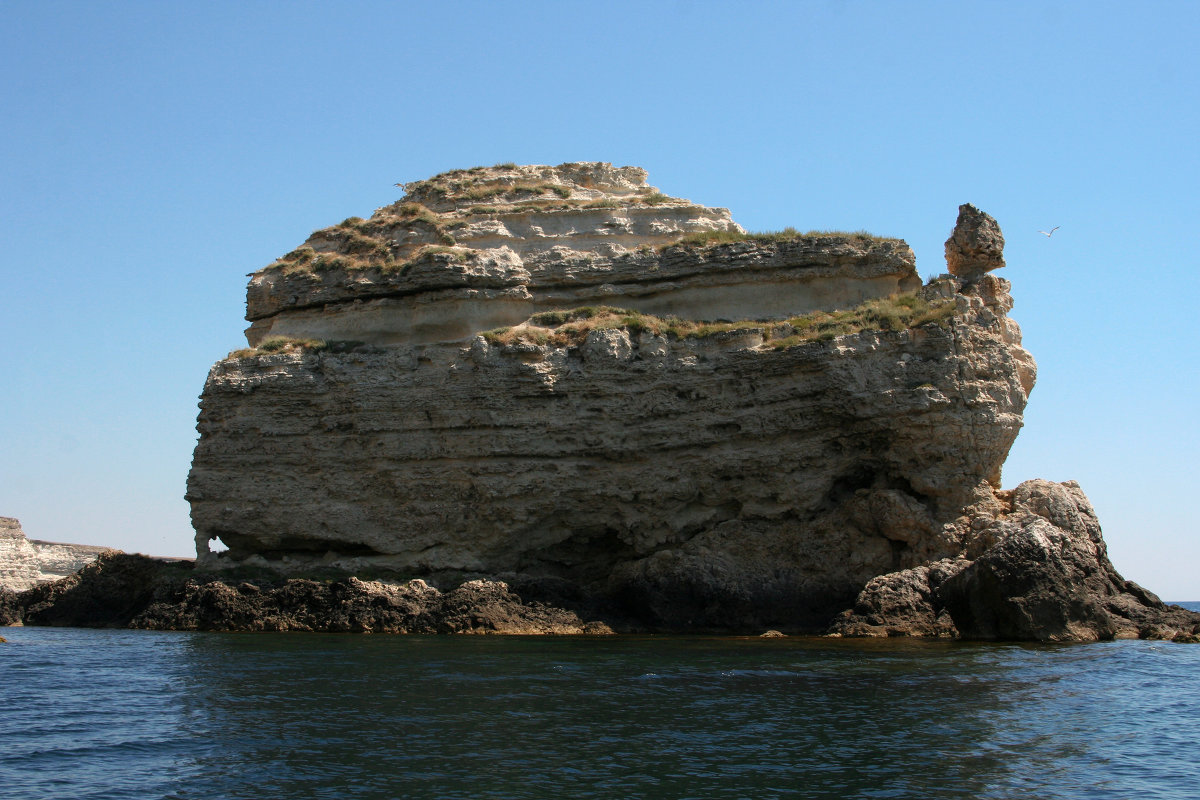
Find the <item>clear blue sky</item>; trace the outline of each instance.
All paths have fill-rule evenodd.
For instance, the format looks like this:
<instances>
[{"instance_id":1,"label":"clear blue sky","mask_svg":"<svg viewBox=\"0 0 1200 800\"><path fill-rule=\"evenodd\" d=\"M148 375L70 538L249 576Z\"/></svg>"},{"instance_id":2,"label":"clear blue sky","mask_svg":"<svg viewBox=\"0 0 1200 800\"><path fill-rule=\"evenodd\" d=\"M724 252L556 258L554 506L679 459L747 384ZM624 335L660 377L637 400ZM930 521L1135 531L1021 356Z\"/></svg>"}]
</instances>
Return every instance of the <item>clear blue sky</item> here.
<instances>
[{"instance_id":1,"label":"clear blue sky","mask_svg":"<svg viewBox=\"0 0 1200 800\"><path fill-rule=\"evenodd\" d=\"M313 230L396 200L394 183L479 164L597 160L644 166L663 192L726 208L748 229L860 228L909 240L925 276L943 272L942 247L960 203L972 202L997 217L1005 233L1015 311L1041 370L1021 435L1005 470L1005 487L1031 477L1079 480L1097 508L1117 569L1168 599L1200 599L1200 523L1194 498L1199 385L1195 344L1200 118L1200 4L1139 2L440 2L0 2L0 334L0 515L17 516L33 538L103 544L161 555L191 555L192 535L183 496L195 435L196 402L210 364L242 345L245 276L300 243Z\"/></svg>"}]
</instances>

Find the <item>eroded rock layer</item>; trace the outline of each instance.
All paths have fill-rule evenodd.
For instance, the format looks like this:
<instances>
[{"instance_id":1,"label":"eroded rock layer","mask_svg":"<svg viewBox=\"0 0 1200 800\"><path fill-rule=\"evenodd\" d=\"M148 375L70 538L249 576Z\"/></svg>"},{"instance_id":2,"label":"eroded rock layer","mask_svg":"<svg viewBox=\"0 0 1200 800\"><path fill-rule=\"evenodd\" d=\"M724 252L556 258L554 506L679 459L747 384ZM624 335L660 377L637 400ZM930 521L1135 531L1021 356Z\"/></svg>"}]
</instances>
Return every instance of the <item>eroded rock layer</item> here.
<instances>
[{"instance_id":1,"label":"eroded rock layer","mask_svg":"<svg viewBox=\"0 0 1200 800\"><path fill-rule=\"evenodd\" d=\"M992 217L965 204L946 248L950 274L920 286L907 244L864 234L747 234L721 210L667 197L646 185L642 169L568 163L557 167L500 166L457 171L409 186L401 202L312 235L305 245L252 276L248 292L249 343L212 368L204 389L189 492L200 568L391 575L391 584L355 583L334 591L388 607L393 622L429 582L449 592L478 578L501 579L534 603L539 626L564 631L580 619L602 619L623 630L821 632L846 634L1083 640L1128 635L1192 636L1200 617L1168 608L1112 570L1087 499L1071 484L1030 484L1002 493L1001 471L1037 373L1013 320L1008 282L989 273L1004 266L1002 233ZM188 628L215 606L308 621L286 598L222 584L186 590L158 609L155 624ZM209 552L215 538L229 550Z\"/></svg>"},{"instance_id":2,"label":"eroded rock layer","mask_svg":"<svg viewBox=\"0 0 1200 800\"><path fill-rule=\"evenodd\" d=\"M919 286L911 250L903 241L858 235L793 236L739 240L744 232L723 209L709 208L664 195L647 184L644 169L583 162L555 167L505 165L456 171L408 185L406 197L364 219L355 217L314 233L302 246L252 275L247 298L248 340L254 346L275 335L361 341L376 344L414 344L467 340L482 330L519 323L538 311L602 304L691 319L784 317L816 309L843 307ZM697 247L694 242L720 242L725 246Z\"/></svg>"},{"instance_id":3,"label":"eroded rock layer","mask_svg":"<svg viewBox=\"0 0 1200 800\"><path fill-rule=\"evenodd\" d=\"M75 572L96 559L100 554L112 552L112 548L31 540L26 537L17 518L0 517L0 587L15 592L19 592L38 584L57 580Z\"/></svg>"},{"instance_id":4,"label":"eroded rock layer","mask_svg":"<svg viewBox=\"0 0 1200 800\"><path fill-rule=\"evenodd\" d=\"M725 213L666 198L644 186L644 172L598 164L466 171L411 187L404 202L347 226L403 242L389 215L419 202L443 231L449 215L462 215L455 241L487 245L464 256L413 244L401 269L347 261L323 269L295 254L253 276L249 292L250 317L307 336L344 329L378 298L437 309L438 335L414 326L410 312L379 316L385 333L354 343L265 343L216 364L206 383L189 491L201 563L268 563L287 570L320 563L349 571L386 568L413 575L507 575L552 593L581 597L654 628L699 630L823 627L874 576L955 555L965 546L952 521L999 477L1035 375L1012 320L1007 282L982 273L942 279L918 291L910 251L903 242L860 235L744 235ZM514 208L541 180L563 201L585 192L581 206ZM325 231L308 240L313 252L369 250ZM635 308L533 313L537 308L571 309L601 297ZM583 212L640 219L605 229L603 222L579 223ZM509 204L480 210L463 199L492 193ZM460 314L467 295L488 311ZM846 310L872 297L892 297L854 313ZM221 557L208 552L215 537L230 547ZM733 323L713 326L722 303ZM509 330L482 330L505 314Z\"/></svg>"}]
</instances>

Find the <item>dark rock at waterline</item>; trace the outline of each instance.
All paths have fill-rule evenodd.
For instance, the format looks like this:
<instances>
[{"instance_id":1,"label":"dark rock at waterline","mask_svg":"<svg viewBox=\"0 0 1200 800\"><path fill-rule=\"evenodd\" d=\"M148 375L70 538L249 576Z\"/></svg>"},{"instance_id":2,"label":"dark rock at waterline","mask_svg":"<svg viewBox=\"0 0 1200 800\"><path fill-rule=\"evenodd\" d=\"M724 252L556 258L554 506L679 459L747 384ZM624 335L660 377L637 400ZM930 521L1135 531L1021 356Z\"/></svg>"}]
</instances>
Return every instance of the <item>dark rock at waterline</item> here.
<instances>
[{"instance_id":1,"label":"dark rock at waterline","mask_svg":"<svg viewBox=\"0 0 1200 800\"><path fill-rule=\"evenodd\" d=\"M518 574L504 575L508 582L439 576L436 582L457 587L444 593L422 580L363 580L355 577L285 578L272 572L204 573L188 562L170 562L136 555L108 554L70 577L16 594L0 591L0 623L42 625L221 631L312 631L410 633L580 634L643 629L632 608L605 611L580 587ZM1077 484L1030 481L1009 492L983 492L946 533L962 543L962 555L883 575L868 581L851 608L836 616L828 632L845 636L906 636L995 640L1086 641L1135 637L1200 642L1200 614L1162 603L1155 595L1121 577L1109 562L1095 513ZM788 633L817 632L811 624L793 616ZM743 634L762 631L749 626L731 625L720 632ZM666 630L695 631L684 626Z\"/></svg>"},{"instance_id":2,"label":"dark rock at waterline","mask_svg":"<svg viewBox=\"0 0 1200 800\"><path fill-rule=\"evenodd\" d=\"M903 636L929 638L957 638L959 634L949 614L937 598L937 590L947 576L961 570L967 562L949 558L930 565L917 567L876 577L863 588L851 609L844 611L835 619L830 632L838 635L858 637L882 637Z\"/></svg>"},{"instance_id":3,"label":"dark rock at waterline","mask_svg":"<svg viewBox=\"0 0 1200 800\"><path fill-rule=\"evenodd\" d=\"M578 634L611 632L603 623L585 623L572 612L538 603L525 603L502 582L475 580L444 593L418 579L401 583L365 581L353 577L326 582L291 578L272 588L245 581L234 585L216 581L203 582L189 581L177 589L169 599L154 603L130 622L133 627L176 630L307 631L382 633L427 633Z\"/></svg>"},{"instance_id":4,"label":"dark rock at waterline","mask_svg":"<svg viewBox=\"0 0 1200 800\"><path fill-rule=\"evenodd\" d=\"M877 577L866 585L852 608L836 618L830 632L848 636L945 636L984 640L1091 641L1118 638L1145 638L1196 641L1200 634L1200 614L1164 604L1156 595L1121 577L1109 561L1096 514L1078 484L1030 481L969 508L960 523L969 558L953 559Z\"/></svg>"},{"instance_id":5,"label":"dark rock at waterline","mask_svg":"<svg viewBox=\"0 0 1200 800\"><path fill-rule=\"evenodd\" d=\"M19 602L16 593L6 588L0 588L0 626L7 626L15 624L21 621L21 611Z\"/></svg>"},{"instance_id":6,"label":"dark rock at waterline","mask_svg":"<svg viewBox=\"0 0 1200 800\"><path fill-rule=\"evenodd\" d=\"M128 627L132 619L156 599L156 595L174 582L181 581L190 571L192 562L170 562L139 555L111 554L102 556L76 573L55 582L41 584L18 594L25 624L34 625L86 627Z\"/></svg>"},{"instance_id":7,"label":"dark rock at waterline","mask_svg":"<svg viewBox=\"0 0 1200 800\"><path fill-rule=\"evenodd\" d=\"M465 582L453 590L444 593L420 580L401 582L365 581L352 577L333 580L315 580L264 575L251 580L228 581L195 572L189 562L166 562L141 555L105 555L73 576L28 590L15 598L26 624L36 625L218 631L303 631L404 633L604 634L612 632L604 623L584 622L573 612L538 603L525 603L502 582L479 580Z\"/></svg>"},{"instance_id":8,"label":"dark rock at waterline","mask_svg":"<svg viewBox=\"0 0 1200 800\"><path fill-rule=\"evenodd\" d=\"M1117 638L1185 638L1200 631L1200 614L1165 605L1157 596L1118 574L1109 560L1095 511L1076 482L1029 481L1018 486L1011 494L1011 512L984 531L986 540L995 542L963 570L948 578L937 592L963 637L976 639L1029 639L1043 641L1082 641Z\"/></svg>"}]
</instances>

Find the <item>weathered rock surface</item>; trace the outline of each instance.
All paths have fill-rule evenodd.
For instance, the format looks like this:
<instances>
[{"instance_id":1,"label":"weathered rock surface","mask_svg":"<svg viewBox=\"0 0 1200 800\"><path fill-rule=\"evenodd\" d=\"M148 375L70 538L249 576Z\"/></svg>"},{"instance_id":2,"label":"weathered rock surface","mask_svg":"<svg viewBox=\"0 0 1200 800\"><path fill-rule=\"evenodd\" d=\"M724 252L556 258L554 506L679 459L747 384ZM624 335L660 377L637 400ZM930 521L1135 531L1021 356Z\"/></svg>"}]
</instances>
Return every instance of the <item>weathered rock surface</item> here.
<instances>
[{"instance_id":1,"label":"weathered rock surface","mask_svg":"<svg viewBox=\"0 0 1200 800\"><path fill-rule=\"evenodd\" d=\"M1200 614L1162 603L1155 595L1120 576L1109 561L1095 512L1077 483L1034 480L975 504L953 525L966 545L965 557L877 577L867 584L852 609L839 616L831 630L839 635L862 636L913 635L1012 640L1087 641L1117 638L1150 638L1195 641L1200 632Z\"/></svg>"},{"instance_id":2,"label":"weathered rock surface","mask_svg":"<svg viewBox=\"0 0 1200 800\"><path fill-rule=\"evenodd\" d=\"M1006 266L1003 256L1004 239L999 226L995 219L970 204L964 204L959 207L959 213L955 228L945 244L946 261L950 273L968 281L975 279L989 271Z\"/></svg>"},{"instance_id":3,"label":"weathered rock surface","mask_svg":"<svg viewBox=\"0 0 1200 800\"><path fill-rule=\"evenodd\" d=\"M19 601L16 593L9 589L4 587L0 587L0 626L7 626L20 623L22 615Z\"/></svg>"},{"instance_id":4,"label":"weathered rock surface","mask_svg":"<svg viewBox=\"0 0 1200 800\"><path fill-rule=\"evenodd\" d=\"M901 242L861 236L777 237L672 245L695 228L738 234L726 213L643 192L644 173L594 164L492 169L411 187L405 201L363 223L370 234L412 203L465 220L454 240L481 245L464 260L419 249L397 276L411 297L435 302L441 334L415 332L412 315L389 317L374 346L239 353L213 367L202 398L198 445L188 487L201 564L269 563L284 570L319 563L352 572L381 566L417 576L439 572L561 580L653 628L676 630L819 629L874 576L952 556L963 546L943 531L985 482L999 483L1001 464L1017 432L1036 370L1011 319L1007 282L986 276L966 286L951 277L924 289L915 302L939 304L948 313L899 327L885 322L805 337L799 315L818 307L836 309L917 286L910 250ZM248 294L252 318L271 319L271 332L319 335L318 316L337 328L377 286L371 266L352 264L316 269L296 255L255 274ZM725 313L764 321L702 335L683 335L635 320L588 330L568 320L526 316L532 308L573 306L599 298L655 298L653 310L710 320ZM541 181L609 207L584 211L635 215L643 228L562 221L581 209L526 210L538 223L514 233L514 209L475 211L463 199ZM508 319L522 322L516 335L480 337L483 314L468 313L437 298L449 283L478 292L488 309L510 307L489 292L515 288L538 301ZM314 252L370 250L325 231L309 240ZM522 263L500 272L477 258L500 262L504 247ZM507 225L504 235L480 233L487 220ZM220 558L207 552L214 537L230 547Z\"/></svg>"},{"instance_id":5,"label":"weathered rock surface","mask_svg":"<svg viewBox=\"0 0 1200 800\"><path fill-rule=\"evenodd\" d=\"M113 552L112 548L83 545L55 543L27 539L18 520L0 516L0 587L16 592L22 591L39 583L55 581L75 572L104 553Z\"/></svg>"},{"instance_id":6,"label":"weathered rock surface","mask_svg":"<svg viewBox=\"0 0 1200 800\"><path fill-rule=\"evenodd\" d=\"M1081 496L1045 488L998 492L1003 465L1037 373L1013 320L1008 282L987 273L1003 265L1003 237L993 218L966 204L946 248L951 274L920 288L907 244L863 235L745 235L724 211L669 198L646 186L644 171L598 164L462 170L409 186L404 201L313 235L304 246L252 276L248 294L251 345L213 366L202 394L198 444L188 485L201 569L249 567L293 574L319 567L350 575L379 570L453 585L500 574L525 597L632 628L675 631L820 632L831 624L841 634L1081 639L1186 629L1173 611L1111 572ZM227 586L190 589L153 617L179 627L267 601ZM419 626L407 609L421 585L370 589L345 583L336 591L394 598L384 618L356 612L337 625ZM267 611L253 616L300 628L313 623L300 612ZM268 334L358 342L266 340ZM213 538L229 546L223 554L209 552Z\"/></svg>"},{"instance_id":7,"label":"weathered rock surface","mask_svg":"<svg viewBox=\"0 0 1200 800\"><path fill-rule=\"evenodd\" d=\"M219 631L303 631L401 633L600 634L612 633L604 623L582 621L575 613L538 603L525 603L502 582L473 580L444 593L420 580L403 582L363 581L353 577L334 580L288 579L268 574L230 583L194 570L190 562L170 562L137 555L107 554L74 575L54 583L43 584L8 599L0 595L0 615L11 606L9 624L22 620L32 625Z\"/></svg>"},{"instance_id":8,"label":"weathered rock surface","mask_svg":"<svg viewBox=\"0 0 1200 800\"><path fill-rule=\"evenodd\" d=\"M944 559L929 565L924 565L875 577L861 591L852 608L845 611L836 618L830 632L842 636L865 637L907 636L933 638L957 638L959 633L948 613L938 600L937 590L947 577L962 569L966 563L958 559Z\"/></svg>"},{"instance_id":9,"label":"weathered rock surface","mask_svg":"<svg viewBox=\"0 0 1200 800\"><path fill-rule=\"evenodd\" d=\"M468 340L482 330L519 323L538 312L601 304L693 319L736 319L794 315L820 308L843 307L920 286L911 249L903 241L851 235L800 237L777 241L734 241L715 248L678 244L688 236L743 232L727 212L665 196L647 184L645 170L594 163L553 166L504 166L455 171L407 185L408 195L365 220L354 218L314 233L301 247L252 275L247 294L248 339L253 346L273 335L405 345Z\"/></svg>"},{"instance_id":10,"label":"weathered rock surface","mask_svg":"<svg viewBox=\"0 0 1200 800\"><path fill-rule=\"evenodd\" d=\"M228 360L215 366L206 385L189 493L202 561L209 559L207 541L217 536L231 549L220 560L335 565L351 572L379 565L420 574L445 570L490 574L509 572L562 578L608 596L652 625L678 630L821 625L873 576L954 554L962 545L942 535L942 524L958 515L980 482L999 480L1000 465L1018 430L1032 372L1004 317L1003 303L988 307L979 295L959 295L960 313L945 327L932 323L915 329L866 332L775 349L755 331L690 340L619 329L593 331L577 346L490 343L481 337L466 347L281 353Z\"/></svg>"}]
</instances>

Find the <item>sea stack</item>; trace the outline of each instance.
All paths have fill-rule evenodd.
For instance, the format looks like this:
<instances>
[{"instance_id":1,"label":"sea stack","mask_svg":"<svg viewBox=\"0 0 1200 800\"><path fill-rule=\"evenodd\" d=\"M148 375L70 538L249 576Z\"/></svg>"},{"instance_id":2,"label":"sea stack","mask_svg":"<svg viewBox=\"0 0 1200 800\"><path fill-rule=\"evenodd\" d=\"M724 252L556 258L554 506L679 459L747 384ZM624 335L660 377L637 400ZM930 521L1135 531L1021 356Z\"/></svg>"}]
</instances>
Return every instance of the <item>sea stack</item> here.
<instances>
[{"instance_id":1,"label":"sea stack","mask_svg":"<svg viewBox=\"0 0 1200 800\"><path fill-rule=\"evenodd\" d=\"M396 203L325 229L251 277L247 295L248 345L215 364L204 387L189 492L200 569L251 566L291 574L315 568L426 579L446 590L478 578L501 578L524 595L640 630L928 635L1060 639L1145 635L1162 603L1111 570L1093 513L1076 485L1039 482L1001 492L1001 470L1035 381L1036 367L1012 318L1008 282L989 273L1003 264L1003 236L992 218L965 204L947 247L949 273L922 285L905 241L859 233L746 233L727 212L662 194L637 167L574 162L553 167L504 165L453 171L411 184ZM1042 541L1089 576L1075 592L1036 591L1046 609L1062 599L1062 615L995 611L1049 574L1009 582L1004 566L1021 538Z\"/></svg>"}]
</instances>

